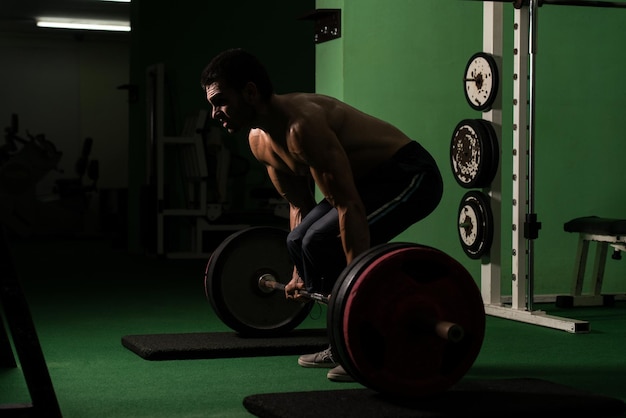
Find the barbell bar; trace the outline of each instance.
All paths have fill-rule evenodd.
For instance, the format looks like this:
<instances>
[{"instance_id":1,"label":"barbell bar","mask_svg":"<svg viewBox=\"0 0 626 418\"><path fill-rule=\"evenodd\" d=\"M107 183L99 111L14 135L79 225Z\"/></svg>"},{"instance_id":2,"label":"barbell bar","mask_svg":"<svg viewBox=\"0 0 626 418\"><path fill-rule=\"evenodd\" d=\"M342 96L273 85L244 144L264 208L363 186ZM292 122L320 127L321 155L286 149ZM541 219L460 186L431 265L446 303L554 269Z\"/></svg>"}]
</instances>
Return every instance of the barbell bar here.
<instances>
[{"instance_id":1,"label":"barbell bar","mask_svg":"<svg viewBox=\"0 0 626 418\"><path fill-rule=\"evenodd\" d=\"M278 228L254 227L233 234L220 244L209 259L205 273L205 292L219 318L240 334L251 336L271 336L286 333L300 324L316 301L326 302L328 336L335 358L356 381L381 393L404 397L421 397L440 393L450 388L466 374L478 356L485 332L485 312L480 291L470 274L454 259L437 249L413 243L389 243L372 248L357 257L338 277L330 297L308 292L309 302L304 303L287 300L284 293L285 284L292 280L293 266L288 259L286 244L287 231Z\"/></svg>"},{"instance_id":2,"label":"barbell bar","mask_svg":"<svg viewBox=\"0 0 626 418\"><path fill-rule=\"evenodd\" d=\"M275 277L270 274L262 274L259 279L259 288L263 291L269 291L278 290L284 292L286 285L282 283L277 282ZM307 299L317 301L321 303L328 304L329 302L329 297L325 295L318 293L312 292L308 292L304 290L299 290L298 293Z\"/></svg>"},{"instance_id":3,"label":"barbell bar","mask_svg":"<svg viewBox=\"0 0 626 418\"><path fill-rule=\"evenodd\" d=\"M452 342L457 342L461 341L464 335L464 330L460 325L444 320L434 320L427 318L415 318L414 325L417 329L431 330L441 338L445 339ZM259 279L259 287L264 291L271 291L276 290L284 292L286 285L282 283L277 282L275 278L270 274L264 274ZM326 304L330 303L330 297L319 293L309 292L303 290L299 290L299 294L305 298Z\"/></svg>"}]
</instances>

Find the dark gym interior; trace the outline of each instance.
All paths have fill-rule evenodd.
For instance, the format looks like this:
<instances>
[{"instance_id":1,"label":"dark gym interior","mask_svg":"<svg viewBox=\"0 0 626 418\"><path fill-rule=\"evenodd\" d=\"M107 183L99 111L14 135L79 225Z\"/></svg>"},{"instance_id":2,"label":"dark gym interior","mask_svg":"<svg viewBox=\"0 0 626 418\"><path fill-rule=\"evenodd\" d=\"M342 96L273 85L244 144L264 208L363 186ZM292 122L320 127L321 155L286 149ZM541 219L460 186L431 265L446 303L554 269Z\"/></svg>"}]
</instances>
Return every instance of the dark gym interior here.
<instances>
[{"instance_id":1,"label":"dark gym interior","mask_svg":"<svg viewBox=\"0 0 626 418\"><path fill-rule=\"evenodd\" d=\"M535 51L531 48L534 113L532 164L533 185L525 190L540 224L526 218L532 244L519 238L525 220L516 219L517 201L519 91L519 36L530 35L517 20L532 5L472 0L358 0L289 0L202 2L175 6L144 0L127 2L79 0L21 2L12 0L0 4L0 123L5 133L0 145L0 223L3 227L0 263L0 416L133 417L360 416L540 416L624 416L625 389L626 297L625 271L626 199L623 183L624 130L621 118L626 105L625 56L621 41L626 35L626 2L546 0L538 9ZM201 70L215 54L230 47L248 48L265 61L278 93L297 91L327 94L392 123L429 148L442 170L445 194L436 212L394 240L434 246L462 264L481 290L487 311L483 347L469 370L454 388L437 396L408 401L387 398L361 384L329 382L325 370L305 369L297 365L297 356L326 345L327 306L315 302L290 339L278 337L232 347L233 330L216 311L205 294L205 270L212 252L234 233L256 226L288 228L288 205L275 193L263 167L253 158L244 135L228 136L209 116L210 109L199 83ZM459 241L459 204L468 196L451 169L451 139L460 120L494 118L500 149L495 153L494 182L478 189L490 197L497 227L490 254L470 258ZM470 108L463 93L463 73L472 55L489 47L485 40L494 39L500 81L493 112ZM130 32L36 28L35 18L64 17L128 21ZM502 30L491 35L487 4L494 5ZM525 263L530 253L533 264L520 269L533 277L532 284L517 280L518 259Z\"/></svg>"}]
</instances>

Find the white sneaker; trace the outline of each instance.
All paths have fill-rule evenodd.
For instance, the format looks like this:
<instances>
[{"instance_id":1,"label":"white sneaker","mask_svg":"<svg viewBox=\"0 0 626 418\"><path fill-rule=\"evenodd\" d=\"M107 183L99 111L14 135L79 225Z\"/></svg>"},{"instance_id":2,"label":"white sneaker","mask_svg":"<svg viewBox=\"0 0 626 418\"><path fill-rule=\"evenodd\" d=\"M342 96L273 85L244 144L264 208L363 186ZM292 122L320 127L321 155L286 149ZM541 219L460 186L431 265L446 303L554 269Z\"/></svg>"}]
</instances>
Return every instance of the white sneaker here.
<instances>
[{"instance_id":1,"label":"white sneaker","mask_svg":"<svg viewBox=\"0 0 626 418\"><path fill-rule=\"evenodd\" d=\"M331 349L329 346L327 349L317 353L299 356L298 360L298 364L303 367L312 368L334 368L339 364L333 359Z\"/></svg>"},{"instance_id":2,"label":"white sneaker","mask_svg":"<svg viewBox=\"0 0 626 418\"><path fill-rule=\"evenodd\" d=\"M327 374L327 378L332 381L337 382L355 382L354 378L347 373L343 367L339 365L339 366L336 367L330 370Z\"/></svg>"}]
</instances>

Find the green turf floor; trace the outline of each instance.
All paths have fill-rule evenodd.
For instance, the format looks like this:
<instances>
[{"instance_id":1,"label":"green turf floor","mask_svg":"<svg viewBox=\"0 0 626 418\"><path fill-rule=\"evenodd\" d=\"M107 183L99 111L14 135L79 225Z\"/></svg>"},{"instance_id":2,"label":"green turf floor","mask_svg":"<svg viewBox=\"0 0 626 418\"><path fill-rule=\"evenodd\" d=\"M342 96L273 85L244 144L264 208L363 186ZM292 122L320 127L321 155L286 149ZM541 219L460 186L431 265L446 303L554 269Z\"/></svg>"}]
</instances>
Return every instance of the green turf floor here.
<instances>
[{"instance_id":1,"label":"green turf floor","mask_svg":"<svg viewBox=\"0 0 626 418\"><path fill-rule=\"evenodd\" d=\"M152 362L144 360L121 346L121 336L134 334L229 331L214 315L204 296L202 282L205 262L201 260L161 260L112 249L108 242L95 240L69 241L13 241L12 247L18 273L28 300L61 409L64 417L243 417L250 416L241 404L245 396L259 393L339 389L361 387L357 384L330 383L325 377L326 370L303 369L296 365L297 356ZM534 377L626 400L626 303L618 302L614 308L582 308L560 310L551 305L537 305L551 314L591 321L590 334L575 334L488 316L486 337L481 353L466 378ZM0 369L0 403L30 402L21 369ZM308 328L324 327L325 313L320 307L301 326Z\"/></svg>"}]
</instances>

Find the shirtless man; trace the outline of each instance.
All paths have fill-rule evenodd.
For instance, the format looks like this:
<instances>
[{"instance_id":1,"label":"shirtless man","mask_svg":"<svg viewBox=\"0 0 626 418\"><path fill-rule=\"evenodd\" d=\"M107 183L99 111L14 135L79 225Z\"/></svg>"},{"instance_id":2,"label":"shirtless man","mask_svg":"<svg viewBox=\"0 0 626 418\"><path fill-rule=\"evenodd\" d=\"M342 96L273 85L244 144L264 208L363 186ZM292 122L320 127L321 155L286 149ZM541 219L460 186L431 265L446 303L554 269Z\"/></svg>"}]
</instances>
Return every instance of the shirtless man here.
<instances>
[{"instance_id":1,"label":"shirtless man","mask_svg":"<svg viewBox=\"0 0 626 418\"><path fill-rule=\"evenodd\" d=\"M292 281L285 287L286 298L298 300L298 289L328 294L342 270L357 256L373 246L387 242L433 211L441 200L443 184L436 162L422 146L388 123L366 114L338 100L324 95L303 93L276 94L266 70L254 56L241 49L231 49L216 56L202 72L201 85L212 108L212 116L230 133L241 131L248 132L249 145L254 156L264 165L275 188L290 203L290 229L287 246L295 266ZM337 381L352 381L341 366L335 362L330 348L320 353L301 356L297 362L304 367L329 367L328 378ZM312 181L325 197L316 203Z\"/></svg>"}]
</instances>

